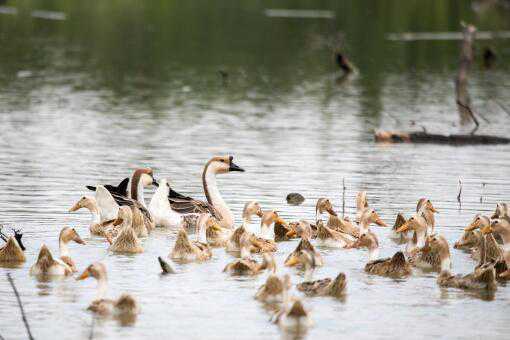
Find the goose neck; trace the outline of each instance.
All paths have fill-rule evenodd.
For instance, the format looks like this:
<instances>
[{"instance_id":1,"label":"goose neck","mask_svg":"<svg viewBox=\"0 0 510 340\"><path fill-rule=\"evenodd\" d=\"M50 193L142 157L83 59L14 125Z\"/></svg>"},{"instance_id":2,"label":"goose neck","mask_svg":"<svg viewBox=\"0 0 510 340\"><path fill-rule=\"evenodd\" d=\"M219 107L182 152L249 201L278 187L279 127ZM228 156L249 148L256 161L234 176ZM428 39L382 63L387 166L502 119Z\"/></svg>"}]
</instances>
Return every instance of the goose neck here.
<instances>
[{"instance_id":1,"label":"goose neck","mask_svg":"<svg viewBox=\"0 0 510 340\"><path fill-rule=\"evenodd\" d=\"M217 186L216 175L214 168L210 167L210 163L205 166L202 178L203 182L203 186L204 190L208 203L212 205L220 212L223 225L230 227L233 225L233 215L232 213L223 199Z\"/></svg>"}]
</instances>

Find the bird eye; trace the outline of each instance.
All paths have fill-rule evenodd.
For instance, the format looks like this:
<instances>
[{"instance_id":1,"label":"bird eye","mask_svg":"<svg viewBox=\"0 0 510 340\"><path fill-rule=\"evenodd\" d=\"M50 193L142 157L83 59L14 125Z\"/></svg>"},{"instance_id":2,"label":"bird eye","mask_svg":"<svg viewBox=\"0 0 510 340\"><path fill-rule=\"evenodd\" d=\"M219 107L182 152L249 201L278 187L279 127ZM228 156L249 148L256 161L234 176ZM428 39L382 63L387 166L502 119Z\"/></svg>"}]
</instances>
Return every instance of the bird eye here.
<instances>
[{"instance_id":1,"label":"bird eye","mask_svg":"<svg viewBox=\"0 0 510 340\"><path fill-rule=\"evenodd\" d=\"M226 161L222 159L220 161L224 163Z\"/></svg>"},{"instance_id":2,"label":"bird eye","mask_svg":"<svg viewBox=\"0 0 510 340\"><path fill-rule=\"evenodd\" d=\"M84 196L80 199L85 200L87 198Z\"/></svg>"}]
</instances>

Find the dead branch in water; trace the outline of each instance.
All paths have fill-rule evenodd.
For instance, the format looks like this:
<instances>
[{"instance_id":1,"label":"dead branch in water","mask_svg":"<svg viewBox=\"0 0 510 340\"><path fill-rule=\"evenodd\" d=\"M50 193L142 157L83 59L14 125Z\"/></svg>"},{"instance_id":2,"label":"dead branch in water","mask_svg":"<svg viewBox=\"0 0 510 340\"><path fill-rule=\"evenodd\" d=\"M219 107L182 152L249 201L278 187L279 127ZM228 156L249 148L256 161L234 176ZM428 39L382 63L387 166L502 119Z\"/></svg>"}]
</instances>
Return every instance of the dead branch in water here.
<instances>
[{"instance_id":1,"label":"dead branch in water","mask_svg":"<svg viewBox=\"0 0 510 340\"><path fill-rule=\"evenodd\" d=\"M342 218L346 217L345 216L345 195L346 189L345 182L345 178L343 178L342 181Z\"/></svg>"},{"instance_id":2,"label":"dead branch in water","mask_svg":"<svg viewBox=\"0 0 510 340\"><path fill-rule=\"evenodd\" d=\"M470 134L473 135L479 127L479 123L470 106L464 104L459 100L457 98L457 105L465 110L469 115L474 122L475 123L475 127L471 132Z\"/></svg>"},{"instance_id":3,"label":"dead branch in water","mask_svg":"<svg viewBox=\"0 0 510 340\"><path fill-rule=\"evenodd\" d=\"M32 335L26 316L21 299L10 273L7 273L7 278L12 288L17 299L18 304L22 315L22 319L25 325L28 334L28 338L31 340L35 339Z\"/></svg>"},{"instance_id":4,"label":"dead branch in water","mask_svg":"<svg viewBox=\"0 0 510 340\"><path fill-rule=\"evenodd\" d=\"M459 208L461 205L461 201L462 185L462 181L459 177L458 184L459 184L458 188L459 186L459 191L457 196L457 200L459 204Z\"/></svg>"},{"instance_id":5,"label":"dead branch in water","mask_svg":"<svg viewBox=\"0 0 510 340\"><path fill-rule=\"evenodd\" d=\"M417 131L417 132L380 131L379 131L374 132L375 141L382 143L408 143L431 144L446 144L459 146L464 145L485 145L506 144L510 144L510 138L487 135L461 134L443 135Z\"/></svg>"},{"instance_id":6,"label":"dead branch in water","mask_svg":"<svg viewBox=\"0 0 510 340\"><path fill-rule=\"evenodd\" d=\"M95 316L92 316L92 320L89 336L89 338L87 339L92 340L94 336L95 320Z\"/></svg>"}]
</instances>

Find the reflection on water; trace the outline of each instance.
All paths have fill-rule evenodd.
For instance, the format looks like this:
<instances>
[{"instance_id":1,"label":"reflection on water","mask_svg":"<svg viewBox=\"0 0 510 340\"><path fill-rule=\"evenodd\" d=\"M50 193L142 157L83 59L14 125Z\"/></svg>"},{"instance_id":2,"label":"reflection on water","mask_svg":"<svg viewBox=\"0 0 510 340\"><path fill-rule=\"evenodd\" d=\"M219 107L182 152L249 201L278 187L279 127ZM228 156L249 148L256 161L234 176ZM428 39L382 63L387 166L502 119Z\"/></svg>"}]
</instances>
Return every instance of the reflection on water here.
<instances>
[{"instance_id":1,"label":"reflection on water","mask_svg":"<svg viewBox=\"0 0 510 340\"><path fill-rule=\"evenodd\" d=\"M388 224L401 211L409 217L419 197L429 197L440 210L437 229L452 245L475 213L492 211L496 201L508 201L509 146L454 147L425 145L375 145L371 132L377 128L403 130L426 128L431 133L469 132L471 125L460 126L455 104L453 81L458 61L458 41L397 42L385 40L386 34L413 31L457 31L461 20L472 22L484 31L510 30L509 12L495 8L473 13L470 1L305 1L299 6L290 1L234 2L75 2L32 1L8 2L19 10L17 15L0 15L0 127L0 224L23 227L27 261L21 268L2 268L1 273L12 272L36 338L90 338L92 316L86 309L96 292L96 282L55 281L39 282L27 274L43 242L58 255L58 233L63 226L74 226L82 237L88 234L89 214L66 212L86 192L85 184L117 183L137 167L152 166L157 178L168 178L176 191L203 199L200 176L204 163L214 154L232 153L246 173L221 175L217 181L239 224L243 203L256 198L264 209L277 208L285 219L313 219L316 198L328 196L341 211L342 179L346 179L346 213L353 214L356 191L367 189L369 200ZM108 269L108 298L127 292L137 298L142 310L133 326L122 328L116 320L96 320L92 329L94 338L204 338L266 339L281 336L277 327L269 322L269 311L252 297L267 277L230 278L221 271L233 257L221 249L213 249L213 259L203 264L174 264L177 274L161 277L157 256L168 256L176 233L159 228L142 242L146 252L135 256L109 254L105 240L91 236L83 237L87 246L69 245L79 271L94 261L102 261ZM326 298L303 298L315 324L305 338L323 338L344 334L352 338L457 337L502 337L510 331L504 314L510 300L508 286L500 286L494 296L481 299L472 293L437 288L436 274L417 271L408 279L399 281L364 274L366 251L320 249L326 265L315 272L315 278L334 277L342 270L348 278L348 295L344 302ZM494 102L510 107L508 40L482 41L478 46L490 45L499 56L493 69L486 71L475 62L468 84L474 107L486 120L477 132L508 135L508 114ZM7 280L0 278L0 319L0 334L7 339L24 339L17 307ZM327 41L341 30L346 52L360 72L350 79L340 79L329 48L318 40ZM267 18L265 8L293 8L334 10L336 20L322 19ZM280 243L276 258L280 274L290 273L294 284L303 281L299 273L281 266L287 254L296 247L296 241ZM454 272L467 274L476 264L468 254L452 248ZM388 238L390 230L376 227L383 257L402 249ZM30 17L33 10L64 12L67 20L55 21ZM284 199L289 192L300 192L306 199L302 206L288 206ZM458 178L463 182L461 210L456 202Z\"/></svg>"}]
</instances>

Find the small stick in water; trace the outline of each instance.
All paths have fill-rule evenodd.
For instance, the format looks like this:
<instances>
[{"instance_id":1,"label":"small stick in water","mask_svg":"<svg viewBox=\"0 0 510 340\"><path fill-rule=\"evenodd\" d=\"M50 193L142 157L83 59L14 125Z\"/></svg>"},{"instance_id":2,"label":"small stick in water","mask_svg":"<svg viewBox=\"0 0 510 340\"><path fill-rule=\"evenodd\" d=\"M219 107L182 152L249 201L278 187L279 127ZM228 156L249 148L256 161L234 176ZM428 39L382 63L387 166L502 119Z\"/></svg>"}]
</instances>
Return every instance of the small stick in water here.
<instances>
[{"instance_id":1,"label":"small stick in water","mask_svg":"<svg viewBox=\"0 0 510 340\"><path fill-rule=\"evenodd\" d=\"M457 196L457 200L460 206L461 204L461 200L462 186L462 182L460 178L459 178L458 182L459 186L459 191Z\"/></svg>"},{"instance_id":2,"label":"small stick in water","mask_svg":"<svg viewBox=\"0 0 510 340\"><path fill-rule=\"evenodd\" d=\"M20 297L10 273L7 273L7 278L12 288L17 299L18 304L22 315L22 319L25 325L28 334L28 338L32 340L34 339L31 332L25 313Z\"/></svg>"},{"instance_id":3,"label":"small stick in water","mask_svg":"<svg viewBox=\"0 0 510 340\"><path fill-rule=\"evenodd\" d=\"M486 183L482 183L481 191L480 202L481 203L483 203L483 198L485 189Z\"/></svg>"},{"instance_id":4,"label":"small stick in water","mask_svg":"<svg viewBox=\"0 0 510 340\"><path fill-rule=\"evenodd\" d=\"M89 340L92 340L94 336L95 321L95 317L93 316L92 316L92 320L91 327L89 335Z\"/></svg>"},{"instance_id":5,"label":"small stick in water","mask_svg":"<svg viewBox=\"0 0 510 340\"><path fill-rule=\"evenodd\" d=\"M342 216L344 219L345 215L345 194L346 190L345 183L345 178L343 178L342 183L343 188L342 201Z\"/></svg>"}]
</instances>

